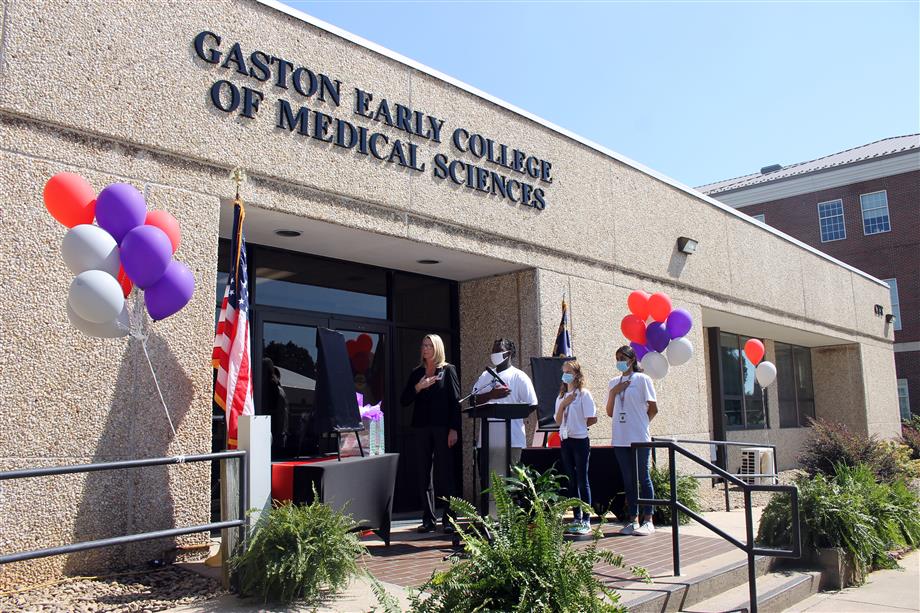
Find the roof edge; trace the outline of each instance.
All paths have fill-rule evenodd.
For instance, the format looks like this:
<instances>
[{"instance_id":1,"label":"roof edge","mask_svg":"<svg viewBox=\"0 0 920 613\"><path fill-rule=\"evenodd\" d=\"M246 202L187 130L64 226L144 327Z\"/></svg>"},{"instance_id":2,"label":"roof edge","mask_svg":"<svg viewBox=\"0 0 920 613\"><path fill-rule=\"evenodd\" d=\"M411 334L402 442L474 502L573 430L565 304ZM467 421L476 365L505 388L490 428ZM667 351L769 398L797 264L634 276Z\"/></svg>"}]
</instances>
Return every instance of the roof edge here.
<instances>
[{"instance_id":1,"label":"roof edge","mask_svg":"<svg viewBox=\"0 0 920 613\"><path fill-rule=\"evenodd\" d=\"M532 121L611 158L634 169L699 199L727 213L754 225L801 248L882 286L888 288L886 283L819 250L758 221L751 217L699 191L595 142L590 140L455 78L389 49L280 2L279 0L253 0L256 2L335 35L343 39L440 80Z\"/></svg>"}]
</instances>

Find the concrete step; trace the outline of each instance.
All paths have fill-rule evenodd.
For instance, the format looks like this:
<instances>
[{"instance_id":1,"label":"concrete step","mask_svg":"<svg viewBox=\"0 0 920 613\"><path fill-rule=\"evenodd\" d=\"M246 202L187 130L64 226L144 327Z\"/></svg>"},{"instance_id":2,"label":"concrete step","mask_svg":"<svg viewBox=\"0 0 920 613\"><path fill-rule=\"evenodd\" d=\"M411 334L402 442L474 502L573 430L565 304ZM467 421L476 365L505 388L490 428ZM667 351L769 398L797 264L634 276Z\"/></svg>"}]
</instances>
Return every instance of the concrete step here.
<instances>
[{"instance_id":1,"label":"concrete step","mask_svg":"<svg viewBox=\"0 0 920 613\"><path fill-rule=\"evenodd\" d=\"M756 581L758 609L758 613L779 613L816 593L820 583L820 572L812 571L796 571L790 570L768 573L758 577ZM713 613L748 612L750 599L748 585L746 581L742 584L710 598L680 609L683 613Z\"/></svg>"},{"instance_id":2,"label":"concrete step","mask_svg":"<svg viewBox=\"0 0 920 613\"><path fill-rule=\"evenodd\" d=\"M684 569L681 577L655 578L651 584L634 584L613 586L621 594L621 603L627 606L631 613L675 613L739 586L747 590L747 559L739 551L720 556L713 560L704 564L698 564ZM765 574L769 571L773 559L763 556L755 558L755 572L758 577Z\"/></svg>"}]
</instances>

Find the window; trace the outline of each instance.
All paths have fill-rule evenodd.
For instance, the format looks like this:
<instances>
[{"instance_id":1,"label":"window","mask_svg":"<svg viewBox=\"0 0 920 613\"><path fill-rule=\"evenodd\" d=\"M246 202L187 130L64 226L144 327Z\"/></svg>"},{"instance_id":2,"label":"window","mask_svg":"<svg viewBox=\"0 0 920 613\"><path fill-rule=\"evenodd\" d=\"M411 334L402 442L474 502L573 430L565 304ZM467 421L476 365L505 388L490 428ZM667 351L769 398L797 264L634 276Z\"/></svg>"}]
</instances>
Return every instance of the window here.
<instances>
[{"instance_id":1,"label":"window","mask_svg":"<svg viewBox=\"0 0 920 613\"><path fill-rule=\"evenodd\" d=\"M860 203L862 211L863 225L865 235L887 232L891 230L888 207L887 192L883 191L860 195Z\"/></svg>"},{"instance_id":2,"label":"window","mask_svg":"<svg viewBox=\"0 0 920 613\"><path fill-rule=\"evenodd\" d=\"M810 349L776 342L775 347L780 420L780 428L803 427L808 425L808 418L815 418L815 407Z\"/></svg>"},{"instance_id":3,"label":"window","mask_svg":"<svg viewBox=\"0 0 920 613\"><path fill-rule=\"evenodd\" d=\"M901 420L908 420L911 416L909 401L908 384L907 379L898 379L897 384L898 398Z\"/></svg>"},{"instance_id":4,"label":"window","mask_svg":"<svg viewBox=\"0 0 920 613\"><path fill-rule=\"evenodd\" d=\"M818 204L819 222L821 238L821 242L827 242L845 239L846 235L842 200L838 199L833 201L823 202Z\"/></svg>"},{"instance_id":5,"label":"window","mask_svg":"<svg viewBox=\"0 0 920 613\"><path fill-rule=\"evenodd\" d=\"M761 223L765 223L765 214L761 213L762 214L758 214L751 216L755 219L761 222Z\"/></svg>"},{"instance_id":6,"label":"window","mask_svg":"<svg viewBox=\"0 0 920 613\"><path fill-rule=\"evenodd\" d=\"M723 408L723 416L726 430L749 429L763 429L768 427L765 398L763 391L756 380L755 366L745 358L741 349L749 338L722 332L720 336L720 347Z\"/></svg>"}]
</instances>

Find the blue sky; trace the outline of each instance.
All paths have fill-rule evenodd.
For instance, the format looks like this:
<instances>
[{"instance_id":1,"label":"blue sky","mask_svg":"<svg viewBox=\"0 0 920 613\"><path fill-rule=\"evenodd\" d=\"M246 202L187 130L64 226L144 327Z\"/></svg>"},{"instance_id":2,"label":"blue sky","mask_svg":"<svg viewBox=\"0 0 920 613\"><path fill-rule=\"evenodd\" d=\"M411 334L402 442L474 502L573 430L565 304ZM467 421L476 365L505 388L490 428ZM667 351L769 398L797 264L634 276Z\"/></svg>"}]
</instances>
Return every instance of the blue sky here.
<instances>
[{"instance_id":1,"label":"blue sky","mask_svg":"<svg viewBox=\"0 0 920 613\"><path fill-rule=\"evenodd\" d=\"M763 165L796 163L887 137L920 132L920 2L648 2L644 3L480 2L319 2L288 0L289 5L452 76L692 186L758 171Z\"/></svg>"}]
</instances>

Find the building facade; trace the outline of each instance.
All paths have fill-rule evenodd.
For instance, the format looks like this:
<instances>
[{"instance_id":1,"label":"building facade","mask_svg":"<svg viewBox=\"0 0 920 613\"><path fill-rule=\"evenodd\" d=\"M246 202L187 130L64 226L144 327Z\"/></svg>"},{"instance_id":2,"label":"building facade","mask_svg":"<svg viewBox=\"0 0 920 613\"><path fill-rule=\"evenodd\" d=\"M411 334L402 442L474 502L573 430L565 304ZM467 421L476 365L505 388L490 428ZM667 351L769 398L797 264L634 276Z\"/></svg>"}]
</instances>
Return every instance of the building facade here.
<instances>
[{"instance_id":1,"label":"building facade","mask_svg":"<svg viewBox=\"0 0 920 613\"><path fill-rule=\"evenodd\" d=\"M232 167L245 167L254 364L273 356L293 404L310 405L316 328L340 329L364 355L352 362L356 389L383 403L387 449L403 454L397 487L401 508L411 513L412 431L397 398L426 331L442 334L467 391L483 369L495 337L511 337L519 350L514 362L529 371L529 358L551 353L564 294L570 302L573 345L596 399L605 399L629 292L663 292L692 315L695 357L657 383L660 413L653 423L654 434L697 439L721 438L777 444L781 469L795 464L809 415L843 421L860 431L887 437L899 434L892 331L874 312L875 304L891 311L888 288L882 281L641 165L460 82L272 1L35 3L14 0L3 3L0 67L0 216L6 239L0 243L4 290L1 294L0 465L2 469L208 452L213 444L211 344L231 219ZM166 209L179 220L184 237L176 256L194 271L197 289L191 304L173 317L148 325L148 349L178 434L172 437L138 340L86 338L68 326L65 303L71 277L58 252L64 230L44 209L41 190L49 177L65 170L83 175L95 189L125 181L144 191L149 209ZM0 504L0 551L14 551L209 520L212 479L207 467L199 464L4 483ZM4 586L157 558L168 544L154 542L0 567L0 584ZM784 405L774 388L759 390L739 349L747 337L765 338L768 358L782 366L779 382L811 380L811 388ZM609 442L611 423L603 414L592 433L595 445ZM464 477L469 476L472 425L464 425ZM676 248L679 236L699 242L693 255Z\"/></svg>"},{"instance_id":2,"label":"building facade","mask_svg":"<svg viewBox=\"0 0 920 613\"><path fill-rule=\"evenodd\" d=\"M900 411L903 418L920 411L920 134L885 139L814 160L783 167L766 167L759 173L702 186L699 190L773 227L885 281L890 287L892 309L883 313L893 315L894 346Z\"/></svg>"}]
</instances>

